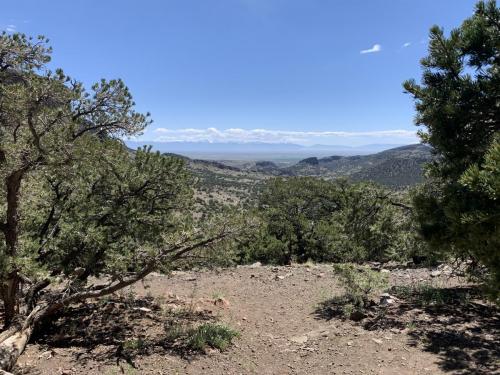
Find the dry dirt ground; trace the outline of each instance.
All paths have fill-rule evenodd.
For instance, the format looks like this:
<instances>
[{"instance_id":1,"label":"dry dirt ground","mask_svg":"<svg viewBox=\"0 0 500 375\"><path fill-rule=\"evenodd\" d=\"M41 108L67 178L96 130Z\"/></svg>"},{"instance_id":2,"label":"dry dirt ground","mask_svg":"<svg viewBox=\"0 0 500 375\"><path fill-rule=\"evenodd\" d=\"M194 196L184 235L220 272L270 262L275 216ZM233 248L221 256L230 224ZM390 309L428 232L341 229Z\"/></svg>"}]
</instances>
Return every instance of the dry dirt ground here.
<instances>
[{"instance_id":1,"label":"dry dirt ground","mask_svg":"<svg viewBox=\"0 0 500 375\"><path fill-rule=\"evenodd\" d=\"M121 295L71 308L54 324L35 336L20 360L17 372L33 374L105 374L330 374L499 374L500 342L500 315L497 308L473 298L466 304L458 304L451 301L439 306L420 306L400 300L384 311L357 323L343 320L333 314L331 299L342 292L331 265L302 265L285 267L248 266L216 271L178 272L170 276L155 275ZM203 320L219 320L240 332L240 337L224 352L209 350L203 354L191 353L165 341L165 325L169 327L178 322L197 324ZM429 281L439 288L468 291L463 281L443 275L432 278L427 269L395 269L390 272L391 285L398 285ZM136 343L132 349L122 342Z\"/></svg>"}]
</instances>

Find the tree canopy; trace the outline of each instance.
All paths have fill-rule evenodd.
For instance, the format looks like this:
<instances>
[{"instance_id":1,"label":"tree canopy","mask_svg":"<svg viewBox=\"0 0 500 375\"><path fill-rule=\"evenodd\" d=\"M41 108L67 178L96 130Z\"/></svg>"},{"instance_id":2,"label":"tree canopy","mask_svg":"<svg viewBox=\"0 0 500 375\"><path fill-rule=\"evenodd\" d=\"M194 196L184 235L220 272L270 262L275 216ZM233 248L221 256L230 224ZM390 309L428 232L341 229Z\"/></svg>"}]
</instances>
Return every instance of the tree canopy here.
<instances>
[{"instance_id":1,"label":"tree canopy","mask_svg":"<svg viewBox=\"0 0 500 375\"><path fill-rule=\"evenodd\" d=\"M414 199L421 232L436 251L471 260L473 266L485 266L489 272L475 275L488 275L491 291L497 296L500 289L500 209L500 185L498 171L500 119L500 10L494 1L479 1L473 15L447 37L442 29L436 26L430 30L429 55L420 61L423 69L421 85L412 80L405 82L404 87L415 100L417 113L416 124L426 128L420 132L422 140L432 146L436 155L435 161L428 168L429 183Z\"/></svg>"},{"instance_id":2,"label":"tree canopy","mask_svg":"<svg viewBox=\"0 0 500 375\"><path fill-rule=\"evenodd\" d=\"M259 206L257 214L261 221L261 230L242 246L242 256L257 260L285 264L293 261L304 262L309 260L323 262L344 262L383 261L391 259L402 259L409 256L416 247L416 238L412 235L411 216L408 206L399 202L401 198L395 194L375 185L367 183L351 183L345 180L329 181L311 177L293 177L288 179L280 178L270 179L266 184L259 198Z\"/></svg>"},{"instance_id":3,"label":"tree canopy","mask_svg":"<svg viewBox=\"0 0 500 375\"><path fill-rule=\"evenodd\" d=\"M131 94L121 80L101 80L87 91L81 83L65 75L62 70L50 71L47 66L52 52L45 37L33 39L20 34L9 35L4 33L0 38L0 228L4 238L0 243L0 293L4 306L4 320L6 327L16 327L0 338L0 369L10 369L29 337L34 323L70 303L111 293L135 282L157 269L169 270L173 265L197 249L214 245L230 236L235 229L226 220L215 222L209 218L198 224L190 207L192 195L191 178L181 159L162 155L145 148L133 152L123 145L121 138L139 134L150 122L149 115L136 112ZM98 286L87 284L89 276L103 276L108 282ZM53 286L42 298L39 292L49 285Z\"/></svg>"}]
</instances>

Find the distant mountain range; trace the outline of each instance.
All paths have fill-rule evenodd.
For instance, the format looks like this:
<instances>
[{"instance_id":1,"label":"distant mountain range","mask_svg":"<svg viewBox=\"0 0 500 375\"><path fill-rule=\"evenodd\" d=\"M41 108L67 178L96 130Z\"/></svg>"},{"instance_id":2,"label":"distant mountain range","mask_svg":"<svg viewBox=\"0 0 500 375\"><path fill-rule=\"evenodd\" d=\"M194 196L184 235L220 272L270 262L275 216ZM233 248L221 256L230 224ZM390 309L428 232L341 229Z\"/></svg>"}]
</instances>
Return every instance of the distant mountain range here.
<instances>
[{"instance_id":1,"label":"distant mountain range","mask_svg":"<svg viewBox=\"0 0 500 375\"><path fill-rule=\"evenodd\" d=\"M233 163L229 165L223 161L193 159L183 156L179 156L187 161L189 167L197 174L202 174L207 172L222 175L232 174L236 177L233 172L237 172L243 179L247 176L254 176L259 179L271 176L313 176L327 178L345 177L355 181L372 181L395 189L404 188L422 182L423 178L423 166L432 160L432 150L429 146L421 144L415 144L394 148L373 154L348 156L336 155L325 157L311 157L305 158L292 165L281 166L272 161L258 161Z\"/></svg>"},{"instance_id":2,"label":"distant mountain range","mask_svg":"<svg viewBox=\"0 0 500 375\"><path fill-rule=\"evenodd\" d=\"M353 155L363 155L370 154L396 147L402 145L392 144L372 144L360 146L328 145L317 145L305 146L296 144L284 143L265 143L261 142L245 143L220 143L198 142L150 142L126 141L127 146L133 149L146 145L151 145L153 149L165 153L174 153L193 158L213 160L272 160L280 161L288 159L297 161L304 158L311 156L321 157L335 154L344 156Z\"/></svg>"},{"instance_id":3,"label":"distant mountain range","mask_svg":"<svg viewBox=\"0 0 500 375\"><path fill-rule=\"evenodd\" d=\"M424 165L432 160L432 150L429 146L421 144L416 144L399 147L368 155L347 156L333 156L321 158L312 157L302 160L298 163L292 166L280 169L284 174L293 175L303 175L329 177L347 177L353 180L362 181L373 181L391 187L402 187L414 185L422 181L423 174L422 169Z\"/></svg>"}]
</instances>

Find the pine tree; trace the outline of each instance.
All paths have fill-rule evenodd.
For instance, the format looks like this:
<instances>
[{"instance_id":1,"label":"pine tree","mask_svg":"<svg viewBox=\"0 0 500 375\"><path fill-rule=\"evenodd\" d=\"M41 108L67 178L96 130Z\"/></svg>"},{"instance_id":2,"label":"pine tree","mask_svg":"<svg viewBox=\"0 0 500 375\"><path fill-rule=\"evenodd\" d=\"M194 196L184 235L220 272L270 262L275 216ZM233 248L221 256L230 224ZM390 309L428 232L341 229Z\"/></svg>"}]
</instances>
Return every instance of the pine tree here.
<instances>
[{"instance_id":1,"label":"pine tree","mask_svg":"<svg viewBox=\"0 0 500 375\"><path fill-rule=\"evenodd\" d=\"M434 250L446 255L470 260L477 270L482 266L487 268L488 272L475 274L485 276L494 297L498 298L500 287L500 203L499 176L495 169L498 165L498 138L500 130L500 10L494 1L481 1L477 5L473 16L465 21L446 38L441 28L434 26L430 31L429 54L421 62L423 70L422 83L418 84L412 80L404 83L405 90L415 99L417 113L416 124L426 127L420 134L422 141L434 147L435 159L428 169L428 184L414 199L421 232Z\"/></svg>"},{"instance_id":2,"label":"pine tree","mask_svg":"<svg viewBox=\"0 0 500 375\"><path fill-rule=\"evenodd\" d=\"M195 224L191 207L191 180L182 160L141 149L133 153L125 147L120 138L140 133L150 122L148 116L135 112L131 94L121 80L101 80L87 93L82 84L68 77L60 69L52 73L47 67L51 51L44 37L34 40L20 34L8 35L4 33L0 37L0 230L4 238L0 242L0 294L4 307L4 324L6 329L0 336L0 370L10 370L28 341L35 325L69 304L107 295L140 280L156 269L169 270L190 253L228 238L236 229L225 220L214 226L211 220ZM87 283L89 277L106 275L107 284L96 287ZM41 296L39 292L49 286L50 292Z\"/></svg>"}]
</instances>

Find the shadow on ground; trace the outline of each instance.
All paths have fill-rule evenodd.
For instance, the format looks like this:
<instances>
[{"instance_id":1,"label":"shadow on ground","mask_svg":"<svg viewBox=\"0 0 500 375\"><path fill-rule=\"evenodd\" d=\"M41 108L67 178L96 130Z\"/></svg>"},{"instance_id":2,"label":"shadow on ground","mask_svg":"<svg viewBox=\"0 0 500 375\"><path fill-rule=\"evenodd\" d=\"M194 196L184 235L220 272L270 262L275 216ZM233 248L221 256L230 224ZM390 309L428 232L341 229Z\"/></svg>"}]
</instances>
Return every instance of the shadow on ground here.
<instances>
[{"instance_id":1,"label":"shadow on ground","mask_svg":"<svg viewBox=\"0 0 500 375\"><path fill-rule=\"evenodd\" d=\"M468 375L488 375L500 372L500 310L496 306L474 299L478 294L478 290L470 288L442 288L435 295L441 298L437 304L427 300L421 296L408 296L392 306L385 308L378 306L368 309L366 318L359 323L364 328L368 330L379 330L398 329L408 333L410 345L435 354L439 357L439 364L442 369L453 374ZM338 304L339 298L335 298L324 302L315 310L315 314L318 319L328 320L341 318L341 308ZM465 295L472 298L464 300Z\"/></svg>"},{"instance_id":2,"label":"shadow on ground","mask_svg":"<svg viewBox=\"0 0 500 375\"><path fill-rule=\"evenodd\" d=\"M182 306L175 311L162 309L152 298L146 298L130 300L125 300L116 298L69 307L52 321L38 328L31 340L45 348L49 351L58 348L71 348L75 359L82 362L90 361L115 362L119 364L122 360L134 367L134 359L138 356L149 355L159 351L179 355L183 357L190 357L196 354L174 340L168 338L168 329L214 320L209 311L197 311L187 306Z\"/></svg>"}]
</instances>

